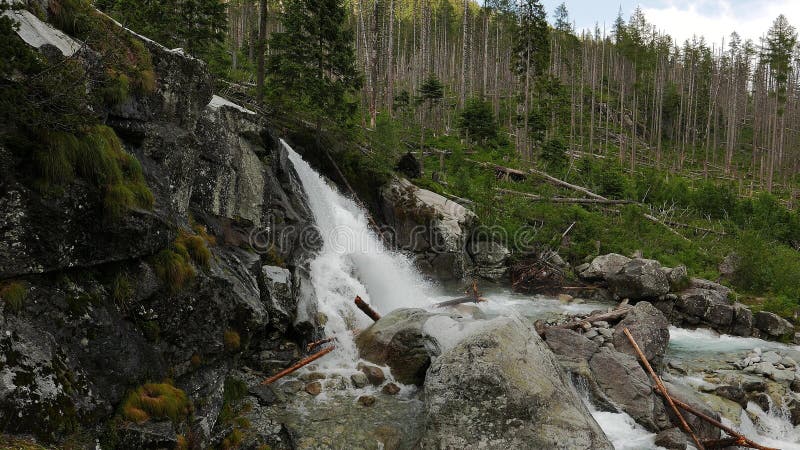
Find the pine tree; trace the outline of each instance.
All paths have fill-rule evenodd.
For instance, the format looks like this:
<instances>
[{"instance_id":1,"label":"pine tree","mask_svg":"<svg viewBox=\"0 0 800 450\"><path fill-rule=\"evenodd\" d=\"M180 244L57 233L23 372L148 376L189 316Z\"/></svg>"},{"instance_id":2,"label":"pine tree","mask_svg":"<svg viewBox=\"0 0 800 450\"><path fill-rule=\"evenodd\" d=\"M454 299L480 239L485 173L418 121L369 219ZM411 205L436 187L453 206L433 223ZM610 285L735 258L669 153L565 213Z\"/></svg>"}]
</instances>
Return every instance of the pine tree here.
<instances>
[{"instance_id":1,"label":"pine tree","mask_svg":"<svg viewBox=\"0 0 800 450\"><path fill-rule=\"evenodd\" d=\"M561 3L554 11L554 28L559 32L572 34L574 32L572 23L570 21L569 14L565 3Z\"/></svg>"},{"instance_id":2,"label":"pine tree","mask_svg":"<svg viewBox=\"0 0 800 450\"><path fill-rule=\"evenodd\" d=\"M529 124L531 87L534 79L547 70L549 63L550 42L549 37L549 30L544 9L539 0L525 0L519 5L518 14L518 22L514 50L514 72L521 77L521 83L524 88L522 105L523 137L525 141L524 149L527 157L531 157L529 146Z\"/></svg>"},{"instance_id":3,"label":"pine tree","mask_svg":"<svg viewBox=\"0 0 800 450\"><path fill-rule=\"evenodd\" d=\"M270 87L274 98L286 105L291 104L313 117L319 135L323 119L335 120L341 123L351 118L357 105L351 99L361 86L362 78L357 70L353 46L353 32L346 24L346 13L344 2L340 0L292 0L286 2L282 22L285 31L273 33L271 37L271 54L268 62Z\"/></svg>"}]
</instances>

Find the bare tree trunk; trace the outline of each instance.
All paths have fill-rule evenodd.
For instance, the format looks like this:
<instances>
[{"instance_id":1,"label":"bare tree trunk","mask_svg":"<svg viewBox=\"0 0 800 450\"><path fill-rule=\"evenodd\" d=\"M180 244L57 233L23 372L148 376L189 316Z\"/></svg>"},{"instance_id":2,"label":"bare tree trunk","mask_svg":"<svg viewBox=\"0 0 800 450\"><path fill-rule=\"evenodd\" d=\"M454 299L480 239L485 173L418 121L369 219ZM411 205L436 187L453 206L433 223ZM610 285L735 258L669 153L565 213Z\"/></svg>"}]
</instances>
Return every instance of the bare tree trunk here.
<instances>
[{"instance_id":1,"label":"bare tree trunk","mask_svg":"<svg viewBox=\"0 0 800 450\"><path fill-rule=\"evenodd\" d=\"M257 84L256 82L257 95L259 104L263 104L265 72L265 54L267 18L267 0L260 0L259 25L258 35L257 76Z\"/></svg>"}]
</instances>

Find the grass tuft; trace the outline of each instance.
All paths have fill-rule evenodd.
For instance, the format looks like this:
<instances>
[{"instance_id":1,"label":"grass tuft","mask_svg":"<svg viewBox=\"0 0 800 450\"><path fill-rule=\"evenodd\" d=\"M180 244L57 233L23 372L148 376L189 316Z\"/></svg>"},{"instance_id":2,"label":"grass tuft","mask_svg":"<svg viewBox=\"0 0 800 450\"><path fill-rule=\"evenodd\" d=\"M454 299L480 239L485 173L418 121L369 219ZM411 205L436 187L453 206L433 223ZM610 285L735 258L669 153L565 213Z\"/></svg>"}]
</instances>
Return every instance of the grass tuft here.
<instances>
[{"instance_id":1,"label":"grass tuft","mask_svg":"<svg viewBox=\"0 0 800 450\"><path fill-rule=\"evenodd\" d=\"M241 339L239 333L233 330L228 330L224 332L223 341L224 347L227 351L231 352L235 352L239 350L241 345Z\"/></svg>"},{"instance_id":2,"label":"grass tuft","mask_svg":"<svg viewBox=\"0 0 800 450\"><path fill-rule=\"evenodd\" d=\"M28 294L28 288L25 283L15 281L0 285L0 297L5 302L6 309L14 313L21 311Z\"/></svg>"},{"instance_id":3,"label":"grass tuft","mask_svg":"<svg viewBox=\"0 0 800 450\"><path fill-rule=\"evenodd\" d=\"M149 383L141 386L129 394L122 406L122 414L125 419L137 423L143 423L150 419L159 420L170 420L174 423L179 423L187 418L193 409L185 392L175 387L169 382L162 383Z\"/></svg>"},{"instance_id":4,"label":"grass tuft","mask_svg":"<svg viewBox=\"0 0 800 450\"><path fill-rule=\"evenodd\" d=\"M172 249L167 249L163 250L156 255L154 262L154 268L158 276L167 286L170 292L174 293L180 291L188 281L194 278L195 272L188 260L188 255L184 248L174 245Z\"/></svg>"}]
</instances>

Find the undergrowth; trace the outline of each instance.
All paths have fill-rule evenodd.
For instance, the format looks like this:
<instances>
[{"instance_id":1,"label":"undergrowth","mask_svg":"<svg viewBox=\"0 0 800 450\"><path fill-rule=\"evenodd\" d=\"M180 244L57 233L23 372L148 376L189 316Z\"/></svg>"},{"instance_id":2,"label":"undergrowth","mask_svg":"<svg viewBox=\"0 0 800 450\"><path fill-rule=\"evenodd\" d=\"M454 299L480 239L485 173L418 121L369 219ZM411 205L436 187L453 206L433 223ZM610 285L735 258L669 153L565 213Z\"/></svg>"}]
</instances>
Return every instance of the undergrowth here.
<instances>
[{"instance_id":1,"label":"undergrowth","mask_svg":"<svg viewBox=\"0 0 800 450\"><path fill-rule=\"evenodd\" d=\"M192 405L185 392L175 387L168 380L162 383L147 383L137 388L128 395L122 405L122 415L124 419L137 423L141 423L151 420L169 420L177 424L186 419L192 413Z\"/></svg>"}]
</instances>

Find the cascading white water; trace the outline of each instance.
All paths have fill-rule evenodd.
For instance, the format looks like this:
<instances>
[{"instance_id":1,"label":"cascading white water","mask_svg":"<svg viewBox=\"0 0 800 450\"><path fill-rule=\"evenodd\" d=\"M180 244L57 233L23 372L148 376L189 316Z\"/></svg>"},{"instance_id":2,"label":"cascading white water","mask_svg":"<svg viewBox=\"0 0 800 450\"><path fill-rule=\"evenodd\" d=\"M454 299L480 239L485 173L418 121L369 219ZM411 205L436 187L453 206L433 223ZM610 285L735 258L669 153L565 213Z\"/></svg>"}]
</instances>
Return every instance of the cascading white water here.
<instances>
[{"instance_id":1,"label":"cascading white water","mask_svg":"<svg viewBox=\"0 0 800 450\"><path fill-rule=\"evenodd\" d=\"M379 312L384 313L403 307L425 307L429 305L431 287L414 268L411 261L403 255L386 249L381 240L369 226L366 212L353 201L340 194L287 144L282 142L307 194L310 208L323 241L322 249L310 264L310 275L317 299L318 310L326 316L325 332L327 336L337 338L338 348L333 357L324 359L335 365L351 366L359 359L351 334L351 330L367 328L371 321L353 305L355 297L360 296ZM320 362L324 367L330 364Z\"/></svg>"}]
</instances>

